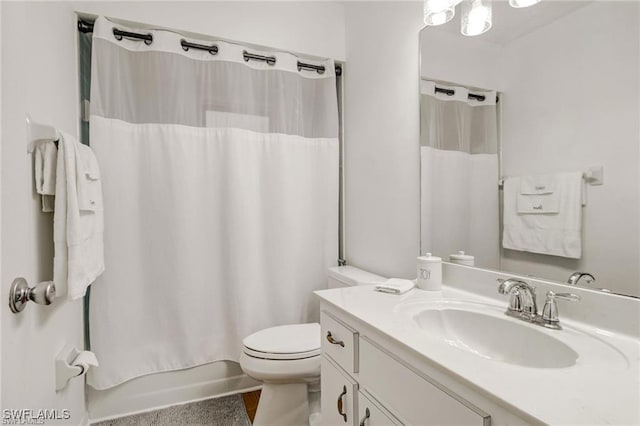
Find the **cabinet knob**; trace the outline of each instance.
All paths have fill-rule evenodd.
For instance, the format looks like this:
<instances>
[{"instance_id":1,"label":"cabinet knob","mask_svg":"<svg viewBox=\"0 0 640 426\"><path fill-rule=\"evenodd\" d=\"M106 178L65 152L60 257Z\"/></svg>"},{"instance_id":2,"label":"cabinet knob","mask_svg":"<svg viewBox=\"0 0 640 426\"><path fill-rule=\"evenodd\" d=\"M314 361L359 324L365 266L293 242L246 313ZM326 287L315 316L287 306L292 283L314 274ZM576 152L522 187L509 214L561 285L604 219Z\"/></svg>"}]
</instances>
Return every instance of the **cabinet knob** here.
<instances>
[{"instance_id":1,"label":"cabinet knob","mask_svg":"<svg viewBox=\"0 0 640 426\"><path fill-rule=\"evenodd\" d=\"M344 422L347 422L347 416L346 412L343 412L343 397L347 395L347 390L346 386L343 386L343 389L339 396L337 400L337 410L339 414L343 417Z\"/></svg>"},{"instance_id":2,"label":"cabinet knob","mask_svg":"<svg viewBox=\"0 0 640 426\"><path fill-rule=\"evenodd\" d=\"M345 346L343 341L339 341L335 339L332 335L330 331L328 331L327 334L326 338L330 343L335 345L339 345L342 347L344 347Z\"/></svg>"},{"instance_id":3,"label":"cabinet knob","mask_svg":"<svg viewBox=\"0 0 640 426\"><path fill-rule=\"evenodd\" d=\"M365 415L361 420L359 424L359 426L365 426L367 421L370 417L370 410L367 408L366 407L365 414Z\"/></svg>"}]
</instances>

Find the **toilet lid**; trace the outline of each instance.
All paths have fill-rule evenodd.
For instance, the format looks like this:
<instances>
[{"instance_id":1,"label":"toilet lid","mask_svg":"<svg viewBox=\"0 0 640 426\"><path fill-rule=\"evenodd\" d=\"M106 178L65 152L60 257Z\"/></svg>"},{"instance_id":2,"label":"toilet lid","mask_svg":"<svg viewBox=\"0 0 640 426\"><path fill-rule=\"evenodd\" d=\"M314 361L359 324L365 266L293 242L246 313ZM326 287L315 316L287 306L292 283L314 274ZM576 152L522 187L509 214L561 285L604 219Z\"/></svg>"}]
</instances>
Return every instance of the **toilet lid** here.
<instances>
[{"instance_id":1,"label":"toilet lid","mask_svg":"<svg viewBox=\"0 0 640 426\"><path fill-rule=\"evenodd\" d=\"M320 355L320 326L317 322L316 323L300 324L278 326L262 330L250 335L243 340L244 350L247 355L253 356L258 358L273 359L300 359Z\"/></svg>"}]
</instances>

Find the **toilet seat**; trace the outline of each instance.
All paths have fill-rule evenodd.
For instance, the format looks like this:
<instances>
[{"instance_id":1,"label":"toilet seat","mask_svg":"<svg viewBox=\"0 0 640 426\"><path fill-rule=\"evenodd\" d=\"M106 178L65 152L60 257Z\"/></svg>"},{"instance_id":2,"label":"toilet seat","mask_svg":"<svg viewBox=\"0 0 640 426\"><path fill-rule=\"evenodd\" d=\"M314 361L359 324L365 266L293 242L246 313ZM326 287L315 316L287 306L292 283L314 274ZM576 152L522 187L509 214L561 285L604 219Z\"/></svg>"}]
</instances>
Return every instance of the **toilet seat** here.
<instances>
[{"instance_id":1,"label":"toilet seat","mask_svg":"<svg viewBox=\"0 0 640 426\"><path fill-rule=\"evenodd\" d=\"M299 360L320 356L320 325L317 323L309 323L307 324L299 324L279 326L273 327L259 331L243 339L243 353L250 357L267 360Z\"/></svg>"}]
</instances>

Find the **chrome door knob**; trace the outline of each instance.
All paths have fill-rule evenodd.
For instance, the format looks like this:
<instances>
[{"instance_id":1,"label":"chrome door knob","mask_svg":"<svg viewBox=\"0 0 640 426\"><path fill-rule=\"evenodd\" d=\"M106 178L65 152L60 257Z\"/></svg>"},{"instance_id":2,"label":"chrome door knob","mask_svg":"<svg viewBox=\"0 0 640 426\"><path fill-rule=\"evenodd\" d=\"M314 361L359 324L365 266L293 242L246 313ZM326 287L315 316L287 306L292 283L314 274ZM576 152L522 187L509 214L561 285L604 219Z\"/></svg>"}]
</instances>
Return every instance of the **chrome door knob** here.
<instances>
[{"instance_id":1,"label":"chrome door knob","mask_svg":"<svg viewBox=\"0 0 640 426\"><path fill-rule=\"evenodd\" d=\"M42 282L31 288L30 288L25 278L16 278L13 282L10 288L9 303L9 307L13 313L19 313L24 309L28 301L32 301L38 304L45 305L50 305L53 301L55 299L56 291L54 283L51 281Z\"/></svg>"}]
</instances>

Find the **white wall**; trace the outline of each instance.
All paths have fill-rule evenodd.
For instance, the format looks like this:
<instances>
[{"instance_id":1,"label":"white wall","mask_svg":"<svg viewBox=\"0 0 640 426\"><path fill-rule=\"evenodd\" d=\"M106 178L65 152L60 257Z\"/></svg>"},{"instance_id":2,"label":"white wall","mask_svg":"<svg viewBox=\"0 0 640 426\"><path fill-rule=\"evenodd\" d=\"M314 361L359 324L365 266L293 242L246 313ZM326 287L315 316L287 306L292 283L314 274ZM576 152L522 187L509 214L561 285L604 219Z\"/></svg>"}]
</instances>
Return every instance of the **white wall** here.
<instances>
[{"instance_id":1,"label":"white wall","mask_svg":"<svg viewBox=\"0 0 640 426\"><path fill-rule=\"evenodd\" d=\"M30 305L19 315L11 314L6 302L10 284L15 277L24 276L31 285L52 278L52 245L51 216L39 212L38 201L33 192L32 159L26 152L25 115L28 111L40 120L53 123L70 132L75 132L77 120L77 106L75 47L76 43L75 34L71 29L74 24L73 16L56 7L39 8L35 4L2 2L2 46L1 53L2 75L2 243L1 307L2 325L2 408L22 409L56 408L71 410L73 424L81 422L85 414L83 382L75 379L65 391L55 394L54 357L66 342L82 347L82 303L59 301L48 307Z\"/></svg>"},{"instance_id":2,"label":"white wall","mask_svg":"<svg viewBox=\"0 0 640 426\"><path fill-rule=\"evenodd\" d=\"M485 41L480 37L466 37L440 30L436 27L425 27L420 34L420 61L421 65L420 72L422 78L454 83L466 86L498 91L502 90L502 80L500 76L499 61L503 49L500 45Z\"/></svg>"},{"instance_id":3,"label":"white wall","mask_svg":"<svg viewBox=\"0 0 640 426\"><path fill-rule=\"evenodd\" d=\"M638 93L640 66L639 2L595 2L507 45L502 59L504 82L503 111L503 160L505 175L518 175L562 171L584 170L593 165L604 165L605 184L601 186L587 186L587 205L583 210L583 258L576 260L511 251L504 251L502 267L507 270L564 281L573 270L587 271L599 278L598 285L628 294L640 294L639 248L639 154L640 114Z\"/></svg>"},{"instance_id":4,"label":"white wall","mask_svg":"<svg viewBox=\"0 0 640 426\"><path fill-rule=\"evenodd\" d=\"M6 298L9 286L14 277L23 276L31 283L51 278L52 272L52 229L50 216L40 213L38 200L33 193L32 160L25 152L25 113L31 113L35 119L54 124L65 131L77 134L78 111L76 42L77 32L74 11L99 14L179 29L341 60L345 59L343 6L332 2L177 2L1 2L2 126L1 188L2 216L1 220L2 248L1 295ZM71 423L78 424L85 414L83 381L75 380L61 393L54 393L53 358L64 344L69 342L82 348L82 303L57 300L52 307L29 306L19 315L11 315L6 303L1 303L2 343L2 408L66 408L72 411ZM173 377L169 382L185 385L184 380ZM132 386L138 392L150 392L158 389L142 389ZM134 399L140 395L124 394L122 398ZM167 386L161 379L152 386ZM195 382L198 378L191 378L186 381Z\"/></svg>"},{"instance_id":5,"label":"white wall","mask_svg":"<svg viewBox=\"0 0 640 426\"><path fill-rule=\"evenodd\" d=\"M419 30L423 26L421 2L347 2L345 8L347 66L345 74L345 136L346 256L349 264L386 276L415 278L415 259L419 252L419 152L418 148L419 128Z\"/></svg>"},{"instance_id":6,"label":"white wall","mask_svg":"<svg viewBox=\"0 0 640 426\"><path fill-rule=\"evenodd\" d=\"M2 367L1 369L2 361L2 320L2 315L0 315L0 411L3 407L2 400ZM2 130L2 91L2 68L0 65L0 146L1 147L3 139ZM0 148L0 223L2 223L2 173L2 149ZM0 5L0 50L2 45L2 8ZM0 243L0 279L2 279L2 244ZM0 242L2 241L2 226L0 226ZM0 283L0 291L3 289ZM0 61L2 59L0 55Z\"/></svg>"}]
</instances>

